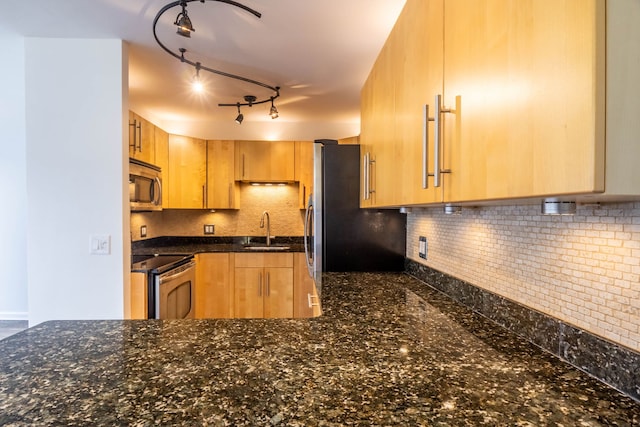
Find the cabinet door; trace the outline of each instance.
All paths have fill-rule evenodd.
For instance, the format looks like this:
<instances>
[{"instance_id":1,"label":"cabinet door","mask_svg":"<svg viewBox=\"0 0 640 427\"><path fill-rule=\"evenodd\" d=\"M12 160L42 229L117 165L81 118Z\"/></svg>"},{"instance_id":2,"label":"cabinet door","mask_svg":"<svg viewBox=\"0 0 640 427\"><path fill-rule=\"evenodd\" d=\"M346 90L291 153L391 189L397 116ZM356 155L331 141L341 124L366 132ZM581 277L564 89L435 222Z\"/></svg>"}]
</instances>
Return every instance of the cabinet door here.
<instances>
[{"instance_id":1,"label":"cabinet door","mask_svg":"<svg viewBox=\"0 0 640 427\"><path fill-rule=\"evenodd\" d=\"M238 155L236 166L236 179L243 181L260 181L264 182L273 181L294 181L295 177L295 145L294 141L237 141Z\"/></svg>"},{"instance_id":2,"label":"cabinet door","mask_svg":"<svg viewBox=\"0 0 640 427\"><path fill-rule=\"evenodd\" d=\"M316 316L320 314L320 307L315 283L313 279L308 273L306 262L306 258L304 253L294 253L294 288L293 311L293 317L298 318L306 318ZM310 302L315 305L310 306Z\"/></svg>"},{"instance_id":3,"label":"cabinet door","mask_svg":"<svg viewBox=\"0 0 640 427\"><path fill-rule=\"evenodd\" d=\"M169 193L168 185L169 167L169 147L168 143L169 139L169 134L160 128L155 126L155 161L153 164L161 168L162 176L162 204L164 208L168 207Z\"/></svg>"},{"instance_id":4,"label":"cabinet door","mask_svg":"<svg viewBox=\"0 0 640 427\"><path fill-rule=\"evenodd\" d=\"M239 318L287 317L293 317L293 253L264 253L235 253L235 302L235 315Z\"/></svg>"},{"instance_id":5,"label":"cabinet door","mask_svg":"<svg viewBox=\"0 0 640 427\"><path fill-rule=\"evenodd\" d=\"M231 270L229 253L204 253L196 255L196 271L197 277L196 282L195 311L195 317L200 319L205 318L233 318L233 288L230 280Z\"/></svg>"},{"instance_id":6,"label":"cabinet door","mask_svg":"<svg viewBox=\"0 0 640 427\"><path fill-rule=\"evenodd\" d=\"M239 185L234 181L235 155L235 141L208 140L207 145L207 208L212 209L235 209L239 208Z\"/></svg>"},{"instance_id":7,"label":"cabinet door","mask_svg":"<svg viewBox=\"0 0 640 427\"><path fill-rule=\"evenodd\" d=\"M148 163L154 164L155 160L155 126L151 123L135 113L131 112L129 114L129 156Z\"/></svg>"},{"instance_id":8,"label":"cabinet door","mask_svg":"<svg viewBox=\"0 0 640 427\"><path fill-rule=\"evenodd\" d=\"M236 318L264 318L264 299L265 287L264 268L260 267L236 267L234 277L234 310Z\"/></svg>"},{"instance_id":9,"label":"cabinet door","mask_svg":"<svg viewBox=\"0 0 640 427\"><path fill-rule=\"evenodd\" d=\"M604 113L603 97L596 96L605 73L603 66L599 66L598 59L604 59L604 43L597 28L604 27L604 0L446 0L444 29L444 105L456 111L445 115L445 167L452 170L446 177L445 198L450 201L483 200L600 191L604 189L603 163L604 149Z\"/></svg>"},{"instance_id":10,"label":"cabinet door","mask_svg":"<svg viewBox=\"0 0 640 427\"><path fill-rule=\"evenodd\" d=\"M132 272L130 278L130 283L124 288L124 319L148 319L148 308L147 303L148 299L147 280L147 274L140 272Z\"/></svg>"},{"instance_id":11,"label":"cabinet door","mask_svg":"<svg viewBox=\"0 0 640 427\"><path fill-rule=\"evenodd\" d=\"M276 181L294 181L295 177L295 141L269 141L270 147L270 153L271 157L270 162L270 172L271 180Z\"/></svg>"},{"instance_id":12,"label":"cabinet door","mask_svg":"<svg viewBox=\"0 0 640 427\"><path fill-rule=\"evenodd\" d=\"M289 267L273 268L265 268L264 273L265 281L264 314L265 318L293 318L293 268Z\"/></svg>"},{"instance_id":13,"label":"cabinet door","mask_svg":"<svg viewBox=\"0 0 640 427\"><path fill-rule=\"evenodd\" d=\"M399 204L408 205L424 203L442 202L443 198L442 186L435 188L432 175L424 182L425 174L433 174L435 161L434 156L435 139L434 122L426 122L425 117L426 113L433 118L435 113L434 97L443 92L443 0L408 0L393 30L390 40L401 39L392 46L401 53L394 55L400 69L396 72L395 107L396 123L396 138L399 161L395 175L400 182L394 188L399 198Z\"/></svg>"},{"instance_id":14,"label":"cabinet door","mask_svg":"<svg viewBox=\"0 0 640 427\"><path fill-rule=\"evenodd\" d=\"M298 192L299 196L298 201L298 207L304 210L307 206L307 202L311 193L313 193L313 142L309 141L296 141L295 146L295 180L298 181Z\"/></svg>"},{"instance_id":15,"label":"cabinet door","mask_svg":"<svg viewBox=\"0 0 640 427\"><path fill-rule=\"evenodd\" d=\"M361 155L362 159L361 168L361 195L361 207L370 207L390 205L394 203L395 191L390 191L398 174L396 169L400 166L396 163L393 146L395 129L395 94L393 73L395 49L389 39L381 51L363 88L361 96Z\"/></svg>"},{"instance_id":16,"label":"cabinet door","mask_svg":"<svg viewBox=\"0 0 640 427\"><path fill-rule=\"evenodd\" d=\"M206 158L206 142L199 139L174 135L169 135L169 152L168 207L174 209L200 209L205 208Z\"/></svg>"}]
</instances>

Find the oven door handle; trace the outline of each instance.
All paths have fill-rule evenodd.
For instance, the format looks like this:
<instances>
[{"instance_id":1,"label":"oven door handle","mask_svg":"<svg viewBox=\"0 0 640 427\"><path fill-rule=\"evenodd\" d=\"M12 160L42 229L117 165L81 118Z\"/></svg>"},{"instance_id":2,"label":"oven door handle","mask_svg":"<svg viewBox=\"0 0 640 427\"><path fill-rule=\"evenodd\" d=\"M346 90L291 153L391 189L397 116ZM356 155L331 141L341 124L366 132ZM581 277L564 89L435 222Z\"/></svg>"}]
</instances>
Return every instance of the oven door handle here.
<instances>
[{"instance_id":1,"label":"oven door handle","mask_svg":"<svg viewBox=\"0 0 640 427\"><path fill-rule=\"evenodd\" d=\"M164 282L173 280L178 277L179 277L184 274L187 273L190 268L195 267L195 261L191 261L187 263L178 267L175 268L179 270L179 271L175 273L169 275L165 275L166 273L159 276L159 281L161 285Z\"/></svg>"}]
</instances>

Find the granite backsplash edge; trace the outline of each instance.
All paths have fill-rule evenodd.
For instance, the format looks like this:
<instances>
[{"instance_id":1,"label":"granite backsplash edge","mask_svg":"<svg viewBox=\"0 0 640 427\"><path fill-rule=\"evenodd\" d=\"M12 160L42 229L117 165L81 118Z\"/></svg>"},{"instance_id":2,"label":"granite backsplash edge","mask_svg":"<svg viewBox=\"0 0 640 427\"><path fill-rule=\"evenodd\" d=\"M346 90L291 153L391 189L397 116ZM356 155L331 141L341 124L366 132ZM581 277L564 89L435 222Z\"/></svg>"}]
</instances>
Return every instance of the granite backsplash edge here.
<instances>
[{"instance_id":1,"label":"granite backsplash edge","mask_svg":"<svg viewBox=\"0 0 640 427\"><path fill-rule=\"evenodd\" d=\"M409 259L405 259L405 272L503 327L523 337L542 349L551 353L575 367L640 402L640 353L564 322L558 319L498 295Z\"/></svg>"}]
</instances>

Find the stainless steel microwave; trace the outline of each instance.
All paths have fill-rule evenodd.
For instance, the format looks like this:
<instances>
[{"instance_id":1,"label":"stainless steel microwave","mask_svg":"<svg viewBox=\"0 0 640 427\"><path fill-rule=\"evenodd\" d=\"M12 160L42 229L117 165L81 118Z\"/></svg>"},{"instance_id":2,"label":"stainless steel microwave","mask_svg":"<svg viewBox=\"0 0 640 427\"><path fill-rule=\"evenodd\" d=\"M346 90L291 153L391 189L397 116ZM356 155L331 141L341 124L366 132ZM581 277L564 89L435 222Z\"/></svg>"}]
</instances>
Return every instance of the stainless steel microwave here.
<instances>
[{"instance_id":1,"label":"stainless steel microwave","mask_svg":"<svg viewBox=\"0 0 640 427\"><path fill-rule=\"evenodd\" d=\"M130 158L129 165L129 184L130 206L131 211L155 211L162 210L162 182L161 169L156 166L136 159Z\"/></svg>"}]
</instances>

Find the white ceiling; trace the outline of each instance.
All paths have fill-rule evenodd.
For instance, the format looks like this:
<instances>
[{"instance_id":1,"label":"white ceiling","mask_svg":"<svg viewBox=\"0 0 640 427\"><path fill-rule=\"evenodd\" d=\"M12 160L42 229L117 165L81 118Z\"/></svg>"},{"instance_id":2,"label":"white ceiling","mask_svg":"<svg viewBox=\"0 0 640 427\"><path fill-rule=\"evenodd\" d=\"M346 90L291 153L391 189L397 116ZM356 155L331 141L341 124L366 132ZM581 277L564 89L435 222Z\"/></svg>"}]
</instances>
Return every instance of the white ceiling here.
<instances>
[{"instance_id":1,"label":"white ceiling","mask_svg":"<svg viewBox=\"0 0 640 427\"><path fill-rule=\"evenodd\" d=\"M176 35L173 23L181 8L175 6L164 14L158 24L158 36L163 43L176 52L180 46L188 49L186 57L214 69L236 74L281 88L281 96L275 101L281 116L273 121L268 115L269 103L242 108L245 121L239 126L234 121L238 111L233 107L218 107L217 103L236 103L249 94L265 99L273 94L267 89L201 71L201 77L207 83L205 95L195 95L188 86L196 70L161 50L154 40L152 30L153 19L162 7L171 2L163 0L0 0L4 5L0 20L0 29L30 37L93 38L121 38L129 43L129 107L168 131L208 139L303 139L348 137L359 134L359 91L406 0L239 0L245 5L262 13L260 19L237 7L220 1L189 2L187 8L195 30L190 40Z\"/></svg>"}]
</instances>

